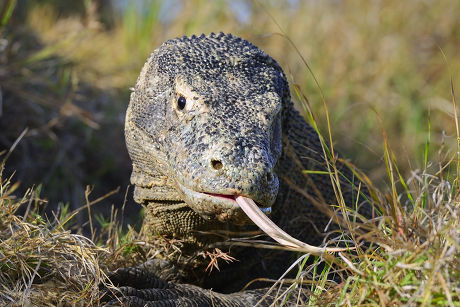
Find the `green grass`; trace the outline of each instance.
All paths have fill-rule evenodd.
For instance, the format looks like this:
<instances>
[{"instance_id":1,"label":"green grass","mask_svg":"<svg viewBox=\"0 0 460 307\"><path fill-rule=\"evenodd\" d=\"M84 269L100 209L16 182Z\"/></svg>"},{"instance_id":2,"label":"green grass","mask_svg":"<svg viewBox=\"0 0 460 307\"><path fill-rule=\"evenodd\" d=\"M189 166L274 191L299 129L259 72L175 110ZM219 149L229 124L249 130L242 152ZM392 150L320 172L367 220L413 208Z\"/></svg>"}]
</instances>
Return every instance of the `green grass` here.
<instances>
[{"instance_id":1,"label":"green grass","mask_svg":"<svg viewBox=\"0 0 460 307\"><path fill-rule=\"evenodd\" d=\"M309 302L310 306L343 305L355 306L368 305L395 306L403 305L440 306L460 306L460 289L456 283L460 274L458 257L460 228L458 216L460 208L460 191L459 186L460 174L458 166L458 152L452 156L452 160L438 166L435 173L431 173L428 169L430 161L431 122L429 118L424 153L424 169L420 172L415 172L407 181L399 170L397 159L390 146L387 134L382 124L383 146L387 176L386 181L391 188L387 192L383 192L375 187L358 169L353 170L362 183L366 183L372 198L368 199L383 215L372 221L359 216L354 210L350 210L353 206L344 203L338 178L340 174L337 169L334 154L334 146L327 146L326 138L331 140L331 127L328 125L328 136L323 136L319 130L309 101L300 88L296 87L297 98L303 103L307 118L319 135L323 146L324 156L329 166L329 174L334 185L339 206L345 217L342 223L343 238L350 237L355 242L359 242L358 237L364 238L370 246L363 250L358 248L355 253L339 253L337 258L322 257L326 263L325 270L317 276L315 268L310 278L314 282L310 288L311 298ZM331 268L337 271L346 270L345 279L340 285L329 281L328 276ZM452 108L456 114L456 103L453 85L451 82ZM456 130L457 140L460 140L457 116L453 120ZM454 170L453 177L445 176L444 171L450 167ZM304 270L300 265L295 283L303 282L299 277ZM362 224L370 226L364 233L356 229ZM323 96L324 110L328 119L328 108ZM306 62L305 64L315 81L316 79Z\"/></svg>"}]
</instances>

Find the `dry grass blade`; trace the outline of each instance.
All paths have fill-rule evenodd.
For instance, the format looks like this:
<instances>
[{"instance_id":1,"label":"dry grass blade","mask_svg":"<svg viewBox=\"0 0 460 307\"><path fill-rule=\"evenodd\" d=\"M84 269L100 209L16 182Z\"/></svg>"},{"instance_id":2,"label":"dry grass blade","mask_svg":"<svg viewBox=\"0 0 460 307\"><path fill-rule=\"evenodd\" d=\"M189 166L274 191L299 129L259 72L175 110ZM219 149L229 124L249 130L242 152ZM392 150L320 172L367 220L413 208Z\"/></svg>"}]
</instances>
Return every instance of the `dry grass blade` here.
<instances>
[{"instance_id":1,"label":"dry grass blade","mask_svg":"<svg viewBox=\"0 0 460 307\"><path fill-rule=\"evenodd\" d=\"M0 290L0 305L46 306L69 305L80 306L97 305L99 301L99 284L104 282L105 278L101 268L106 269L106 264L109 253L107 248L101 247L88 238L65 229L65 224L71 219L68 215L57 217L51 222L38 214L40 207L47 202L38 197L38 193L30 188L22 198L15 197L13 193L16 185L11 183L11 178L1 178L0 183L0 282L2 286ZM19 208L27 205L26 213L22 216L17 215Z\"/></svg>"},{"instance_id":2,"label":"dry grass blade","mask_svg":"<svg viewBox=\"0 0 460 307\"><path fill-rule=\"evenodd\" d=\"M4 217L8 221L2 221L2 228L0 232L0 246L1 254L0 279L4 287L0 291L0 305L9 303L26 305L33 305L39 303L43 306L52 306L57 304L68 303L78 304L80 300L84 298L86 302L96 302L98 293L97 284L102 281L98 258L100 254L105 252L103 248L98 247L87 238L64 231L46 227L43 223L37 220L26 222L12 214L7 213Z\"/></svg>"}]
</instances>

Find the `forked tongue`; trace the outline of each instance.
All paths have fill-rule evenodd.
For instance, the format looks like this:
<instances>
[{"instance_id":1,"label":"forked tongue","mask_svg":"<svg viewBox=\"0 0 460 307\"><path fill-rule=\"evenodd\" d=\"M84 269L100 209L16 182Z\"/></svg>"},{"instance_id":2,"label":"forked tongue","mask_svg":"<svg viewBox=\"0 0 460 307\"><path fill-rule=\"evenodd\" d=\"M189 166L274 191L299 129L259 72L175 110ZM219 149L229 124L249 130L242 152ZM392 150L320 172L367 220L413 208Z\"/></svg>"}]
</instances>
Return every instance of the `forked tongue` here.
<instances>
[{"instance_id":1,"label":"forked tongue","mask_svg":"<svg viewBox=\"0 0 460 307\"><path fill-rule=\"evenodd\" d=\"M316 255L320 255L326 252L338 252L347 250L351 248L322 248L310 245L294 238L285 232L280 228L266 216L252 199L238 195L235 199L238 204L246 214L257 226L269 236L282 245L304 252L310 253Z\"/></svg>"}]
</instances>

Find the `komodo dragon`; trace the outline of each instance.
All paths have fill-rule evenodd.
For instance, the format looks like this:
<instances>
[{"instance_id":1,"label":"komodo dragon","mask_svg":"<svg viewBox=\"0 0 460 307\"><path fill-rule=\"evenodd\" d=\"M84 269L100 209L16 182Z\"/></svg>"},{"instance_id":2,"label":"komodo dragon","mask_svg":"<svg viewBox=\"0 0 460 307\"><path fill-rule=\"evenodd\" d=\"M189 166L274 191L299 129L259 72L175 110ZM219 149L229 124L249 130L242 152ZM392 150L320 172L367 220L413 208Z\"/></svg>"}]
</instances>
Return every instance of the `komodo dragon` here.
<instances>
[{"instance_id":1,"label":"komodo dragon","mask_svg":"<svg viewBox=\"0 0 460 307\"><path fill-rule=\"evenodd\" d=\"M295 259L296 254L283 251L231 245L232 239L246 237L257 230L235 202L235 197L241 195L252 199L262 208L272 208L270 218L284 230L298 239L315 244L321 243L323 230L330 220L311 201L293 188L294 184L322 203L333 205L337 203L329 175L317 171L304 175L301 170L323 171L327 169L320 141L316 133L293 107L286 78L281 68L274 59L248 41L229 34L209 34L168 40L152 53L143 68L132 93L126 116L125 133L128 150L133 163L131 182L135 185L134 199L146 208L144 227L149 236L165 241L158 248L158 258L136 268L120 269L109 276L122 294L107 305L123 303L132 306L249 306L256 304L266 292L259 283L252 284L253 290L237 292L250 281L257 278L278 278ZM220 263L220 271L205 272L210 260L203 257L206 251L212 253L218 247L237 259L230 263ZM341 184L346 204L356 204L356 199L349 180L342 179ZM181 248L180 253L166 247L171 240L179 240ZM338 164L343 176L352 179L352 172L342 164ZM269 305L274 296L268 296L261 305Z\"/></svg>"}]
</instances>

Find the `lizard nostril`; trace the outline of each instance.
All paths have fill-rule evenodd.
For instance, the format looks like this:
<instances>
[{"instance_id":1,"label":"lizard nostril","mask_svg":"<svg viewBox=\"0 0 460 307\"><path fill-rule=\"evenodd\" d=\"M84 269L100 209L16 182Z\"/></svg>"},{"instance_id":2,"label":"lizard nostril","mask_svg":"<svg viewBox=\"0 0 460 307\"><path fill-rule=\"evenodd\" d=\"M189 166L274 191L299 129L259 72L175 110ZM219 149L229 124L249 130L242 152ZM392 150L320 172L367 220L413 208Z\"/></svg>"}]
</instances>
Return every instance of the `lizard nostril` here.
<instances>
[{"instance_id":1,"label":"lizard nostril","mask_svg":"<svg viewBox=\"0 0 460 307\"><path fill-rule=\"evenodd\" d=\"M222 169L223 165L221 161L217 160L213 160L215 159L211 160L211 165L213 169L218 170Z\"/></svg>"}]
</instances>

